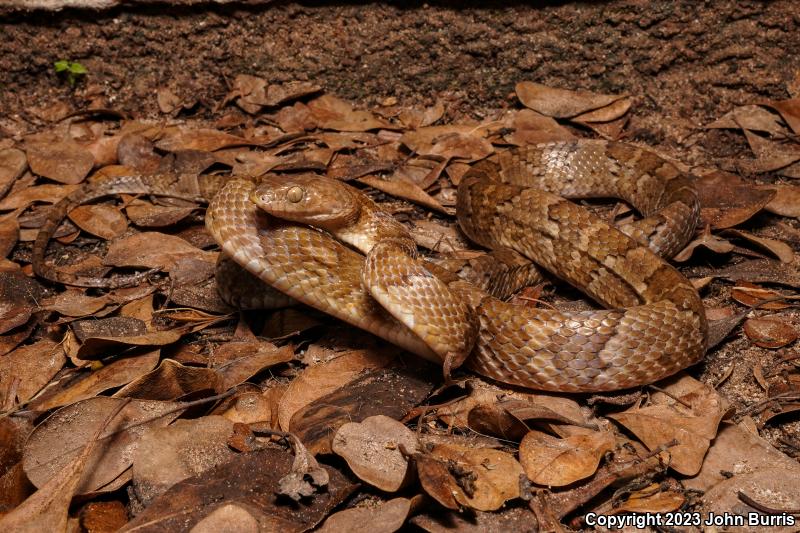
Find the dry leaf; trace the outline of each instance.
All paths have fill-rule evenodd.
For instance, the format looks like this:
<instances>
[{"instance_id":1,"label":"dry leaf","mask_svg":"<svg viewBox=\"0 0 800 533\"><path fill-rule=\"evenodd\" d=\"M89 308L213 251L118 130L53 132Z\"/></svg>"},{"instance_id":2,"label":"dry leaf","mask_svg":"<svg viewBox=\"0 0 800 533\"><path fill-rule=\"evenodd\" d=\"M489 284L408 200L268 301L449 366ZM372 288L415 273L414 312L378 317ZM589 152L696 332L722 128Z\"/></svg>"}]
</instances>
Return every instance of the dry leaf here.
<instances>
[{"instance_id":1,"label":"dry leaf","mask_svg":"<svg viewBox=\"0 0 800 533\"><path fill-rule=\"evenodd\" d=\"M220 347L214 354L215 359L221 357L223 352L234 348L243 355L232 360L216 368L221 376L220 390L226 390L242 383L249 378L269 367L295 359L294 348L289 345L278 347L268 341L254 341L250 342L230 342Z\"/></svg>"},{"instance_id":2,"label":"dry leaf","mask_svg":"<svg viewBox=\"0 0 800 533\"><path fill-rule=\"evenodd\" d=\"M520 444L519 453L520 461L529 479L535 483L548 486L564 486L592 475L596 471L601 460L606 453L614 449L615 441L612 433L587 430L561 439L533 430L527 433Z\"/></svg>"},{"instance_id":3,"label":"dry leaf","mask_svg":"<svg viewBox=\"0 0 800 533\"><path fill-rule=\"evenodd\" d=\"M118 208L106 205L84 205L73 209L69 214L69 218L81 229L87 232L107 240L120 236L127 230L127 220Z\"/></svg>"},{"instance_id":4,"label":"dry leaf","mask_svg":"<svg viewBox=\"0 0 800 533\"><path fill-rule=\"evenodd\" d=\"M781 295L773 290L765 289L747 281L740 281L733 287L731 295L737 301L750 307L758 305L759 309L766 309L775 310L784 309L790 306L785 302L780 300ZM773 300L778 298L778 301L772 301L765 303L760 303L769 300Z\"/></svg>"},{"instance_id":5,"label":"dry leaf","mask_svg":"<svg viewBox=\"0 0 800 533\"><path fill-rule=\"evenodd\" d=\"M64 185L46 184L23 188L5 197L0 203L0 211L12 210L22 208L26 208L34 203L39 202L56 203L79 187L78 185Z\"/></svg>"},{"instance_id":6,"label":"dry leaf","mask_svg":"<svg viewBox=\"0 0 800 533\"><path fill-rule=\"evenodd\" d=\"M683 262L689 259L698 247L702 247L719 254L729 253L735 249L734 245L726 240L711 234L707 227L700 236L692 240L686 247L672 258L678 262Z\"/></svg>"},{"instance_id":7,"label":"dry leaf","mask_svg":"<svg viewBox=\"0 0 800 533\"><path fill-rule=\"evenodd\" d=\"M133 454L138 444L144 427L161 426L167 425L180 414L180 404L163 402L96 397L61 408L36 427L26 443L24 457L24 467L29 479L38 487L42 487L61 472L71 462L80 455L87 444L97 439L76 492L80 494L91 492L107 485L130 467ZM107 424L106 419L116 412Z\"/></svg>"},{"instance_id":8,"label":"dry leaf","mask_svg":"<svg viewBox=\"0 0 800 533\"><path fill-rule=\"evenodd\" d=\"M717 171L703 176L695 180L701 204L701 214L704 221L715 229L728 228L739 224L747 220L758 212L774 198L776 192L763 189L752 183L743 181L740 177L734 174Z\"/></svg>"},{"instance_id":9,"label":"dry leaf","mask_svg":"<svg viewBox=\"0 0 800 533\"><path fill-rule=\"evenodd\" d=\"M289 388L280 403L279 408L279 417L280 427L285 431L289 430L290 421L293 415L304 406L332 392L353 380L364 370L386 367L391 361L391 356L370 350L359 350L341 353L328 362L307 367L290 383Z\"/></svg>"},{"instance_id":10,"label":"dry leaf","mask_svg":"<svg viewBox=\"0 0 800 533\"><path fill-rule=\"evenodd\" d=\"M416 453L419 445L415 434L403 424L389 417L379 415L366 418L362 423L348 423L340 427L332 441L332 450L346 460L354 474L364 481L386 492L397 492L409 479L409 468L407 454Z\"/></svg>"},{"instance_id":11,"label":"dry leaf","mask_svg":"<svg viewBox=\"0 0 800 533\"><path fill-rule=\"evenodd\" d=\"M3 197L8 190L17 179L21 176L27 167L27 160L24 152L15 148L5 148L0 150L0 197Z\"/></svg>"},{"instance_id":12,"label":"dry leaf","mask_svg":"<svg viewBox=\"0 0 800 533\"><path fill-rule=\"evenodd\" d=\"M748 318L744 324L744 330L746 334L751 341L758 346L765 348L779 348L787 345L795 341L799 336L797 330L790 325L779 320L766 318Z\"/></svg>"},{"instance_id":13,"label":"dry leaf","mask_svg":"<svg viewBox=\"0 0 800 533\"><path fill-rule=\"evenodd\" d=\"M791 263L794 257L794 252L790 246L783 242L773 239L757 236L745 231L736 229L726 229L721 234L727 237L730 236L741 238L771 253L784 263Z\"/></svg>"},{"instance_id":14,"label":"dry leaf","mask_svg":"<svg viewBox=\"0 0 800 533\"><path fill-rule=\"evenodd\" d=\"M498 509L508 500L519 497L520 475L524 474L521 465L510 455L501 451L484 448L471 448L455 445L437 445L429 453L416 455L419 479L426 492L446 507L453 509L458 508L458 504L480 511L490 511Z\"/></svg>"},{"instance_id":15,"label":"dry leaf","mask_svg":"<svg viewBox=\"0 0 800 533\"><path fill-rule=\"evenodd\" d=\"M309 102L308 107L313 117L320 128L351 132L359 132L383 128L393 129L391 123L378 118L370 112L354 109L350 103L330 95L323 95Z\"/></svg>"},{"instance_id":16,"label":"dry leaf","mask_svg":"<svg viewBox=\"0 0 800 533\"><path fill-rule=\"evenodd\" d=\"M779 121L780 117L758 105L746 105L736 107L715 121L705 127L708 129L743 129L768 133L775 135L781 135L785 134L785 128Z\"/></svg>"},{"instance_id":17,"label":"dry leaf","mask_svg":"<svg viewBox=\"0 0 800 533\"><path fill-rule=\"evenodd\" d=\"M659 484L654 483L645 488L631 493L628 498L610 511L612 514L629 513L668 513L676 511L686 502L685 496L679 492L666 490L662 490Z\"/></svg>"},{"instance_id":18,"label":"dry leaf","mask_svg":"<svg viewBox=\"0 0 800 533\"><path fill-rule=\"evenodd\" d=\"M670 394L692 407L688 407L661 393L657 393L652 396L654 404L646 407L636 407L621 413L612 414L608 416L623 425L637 436L651 451L674 441L678 442L667 449L671 457L670 466L678 472L688 476L696 475L700 469L706 452L717 431L717 426L727 411L728 403L711 388L687 376L680 376L676 378L671 378L663 388Z\"/></svg>"},{"instance_id":19,"label":"dry leaf","mask_svg":"<svg viewBox=\"0 0 800 533\"><path fill-rule=\"evenodd\" d=\"M317 533L337 533L345 531L352 533L391 533L402 528L411 510L411 500L404 498L397 498L374 505L346 509L335 513L328 517L321 527L316 530Z\"/></svg>"},{"instance_id":20,"label":"dry leaf","mask_svg":"<svg viewBox=\"0 0 800 533\"><path fill-rule=\"evenodd\" d=\"M60 345L49 340L43 339L33 344L21 347L5 355L0 358L0 410L9 410L19 404L25 404L38 393L63 366L66 360L63 349Z\"/></svg>"},{"instance_id":21,"label":"dry leaf","mask_svg":"<svg viewBox=\"0 0 800 533\"><path fill-rule=\"evenodd\" d=\"M213 369L186 366L169 359L164 359L158 367L125 386L114 394L114 398L145 398L151 400L170 400L183 397L189 394L204 391L220 392L221 376Z\"/></svg>"},{"instance_id":22,"label":"dry leaf","mask_svg":"<svg viewBox=\"0 0 800 533\"><path fill-rule=\"evenodd\" d=\"M504 136L505 141L518 146L531 145L542 143L572 140L576 137L564 127L557 123L552 117L546 116L530 109L522 109L511 115L508 125L515 131Z\"/></svg>"},{"instance_id":23,"label":"dry leaf","mask_svg":"<svg viewBox=\"0 0 800 533\"><path fill-rule=\"evenodd\" d=\"M625 99L627 95L609 95L599 94L588 91L575 91L553 88L540 84L526 81L518 83L515 88L517 96L525 106L544 115L557 118L569 118L607 106L618 100Z\"/></svg>"},{"instance_id":24,"label":"dry leaf","mask_svg":"<svg viewBox=\"0 0 800 533\"><path fill-rule=\"evenodd\" d=\"M390 181L372 176L366 176L358 179L358 181L388 194L402 198L445 214L452 215L454 213L444 207L434 198L429 195L418 186L408 181Z\"/></svg>"},{"instance_id":25,"label":"dry leaf","mask_svg":"<svg viewBox=\"0 0 800 533\"><path fill-rule=\"evenodd\" d=\"M164 129L162 137L154 144L158 149L169 152L174 152L184 150L198 150L211 152L224 148L238 146L244 146L253 144L243 138L213 129L201 129L178 127Z\"/></svg>"},{"instance_id":26,"label":"dry leaf","mask_svg":"<svg viewBox=\"0 0 800 533\"><path fill-rule=\"evenodd\" d=\"M792 98L792 99L776 101L772 101L762 104L773 108L779 112L784 120L789 126L795 134L800 134L800 98Z\"/></svg>"},{"instance_id":27,"label":"dry leaf","mask_svg":"<svg viewBox=\"0 0 800 533\"><path fill-rule=\"evenodd\" d=\"M194 420L179 420L167 427L151 427L144 431L133 454L132 461L132 485L137 497L142 504L146 505L180 481L200 474L218 465L225 463L237 455L227 444L229 438L232 434L234 423L220 416L205 416Z\"/></svg>"},{"instance_id":28,"label":"dry leaf","mask_svg":"<svg viewBox=\"0 0 800 533\"><path fill-rule=\"evenodd\" d=\"M781 184L771 185L765 188L776 190L776 196L764 207L767 211L787 217L800 217L800 186Z\"/></svg>"},{"instance_id":29,"label":"dry leaf","mask_svg":"<svg viewBox=\"0 0 800 533\"><path fill-rule=\"evenodd\" d=\"M75 142L70 140L42 139L27 143L26 148L28 163L34 173L64 184L77 184L83 181L89 173L94 165L94 157L90 152Z\"/></svg>"}]
</instances>

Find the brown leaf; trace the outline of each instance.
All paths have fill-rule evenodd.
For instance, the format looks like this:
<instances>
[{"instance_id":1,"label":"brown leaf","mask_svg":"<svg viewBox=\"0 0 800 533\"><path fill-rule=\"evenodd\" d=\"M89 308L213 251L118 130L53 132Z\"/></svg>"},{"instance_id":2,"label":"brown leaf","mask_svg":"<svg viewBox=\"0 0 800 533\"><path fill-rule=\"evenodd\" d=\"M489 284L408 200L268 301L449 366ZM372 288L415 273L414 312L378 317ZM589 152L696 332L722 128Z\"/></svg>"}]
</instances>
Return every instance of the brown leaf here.
<instances>
[{"instance_id":1,"label":"brown leaf","mask_svg":"<svg viewBox=\"0 0 800 533\"><path fill-rule=\"evenodd\" d=\"M345 459L354 474L364 481L386 492L397 492L409 479L409 467L407 454L417 452L419 445L415 434L403 424L391 418L381 415L365 418L362 423L347 423L340 427L332 441L332 451Z\"/></svg>"},{"instance_id":2,"label":"brown leaf","mask_svg":"<svg viewBox=\"0 0 800 533\"><path fill-rule=\"evenodd\" d=\"M221 356L221 351L235 349L242 355L216 368L220 375L222 382L219 386L220 390L226 390L242 383L249 378L257 374L266 368L295 359L294 348L289 345L279 347L267 341L254 341L250 342L230 342L220 347L214 354L215 359Z\"/></svg>"},{"instance_id":3,"label":"brown leaf","mask_svg":"<svg viewBox=\"0 0 800 533\"><path fill-rule=\"evenodd\" d=\"M701 213L703 220L713 228L718 229L731 227L739 224L747 220L759 211L772 200L775 195L774 191L765 190L752 183L746 182L736 175L719 171L715 171L696 179L695 183L701 203Z\"/></svg>"},{"instance_id":4,"label":"brown leaf","mask_svg":"<svg viewBox=\"0 0 800 533\"><path fill-rule=\"evenodd\" d=\"M93 397L106 390L122 386L152 370L157 365L161 350L154 350L140 355L118 359L105 366L95 370L89 370L82 375L76 376L76 380L71 381L63 388L51 391L51 387L47 390L45 395L38 397L28 406L32 409L44 411Z\"/></svg>"},{"instance_id":5,"label":"brown leaf","mask_svg":"<svg viewBox=\"0 0 800 533\"><path fill-rule=\"evenodd\" d=\"M404 524L411 510L411 500L404 498L397 498L369 506L354 507L337 512L328 517L321 527L316 530L317 533L336 533L345 531L356 532L361 530L368 524L370 533L390 533L400 530Z\"/></svg>"},{"instance_id":6,"label":"brown leaf","mask_svg":"<svg viewBox=\"0 0 800 533\"><path fill-rule=\"evenodd\" d=\"M800 186L781 184L771 185L767 188L776 190L776 194L772 200L764 208L773 213L788 217L800 217Z\"/></svg>"},{"instance_id":7,"label":"brown leaf","mask_svg":"<svg viewBox=\"0 0 800 533\"><path fill-rule=\"evenodd\" d=\"M612 514L629 513L668 513L676 511L687 501L684 495L678 492L667 490L661 490L660 485L654 483L645 488L631 493L626 500L613 509Z\"/></svg>"},{"instance_id":8,"label":"brown leaf","mask_svg":"<svg viewBox=\"0 0 800 533\"><path fill-rule=\"evenodd\" d=\"M211 129L180 127L171 127L165 129L162 136L155 144L158 149L169 152L174 152L184 150L198 150L211 152L224 148L236 146L246 146L252 144L243 138L217 130Z\"/></svg>"},{"instance_id":9,"label":"brown leaf","mask_svg":"<svg viewBox=\"0 0 800 533\"><path fill-rule=\"evenodd\" d=\"M513 128L513 132L504 136L505 141L518 146L560 141L572 140L576 137L567 129L556 122L552 117L546 116L530 109L523 109L513 113L508 127Z\"/></svg>"},{"instance_id":10,"label":"brown leaf","mask_svg":"<svg viewBox=\"0 0 800 533\"><path fill-rule=\"evenodd\" d=\"M411 409L425 398L435 386L429 376L436 376L439 369L434 369L426 363L420 362L403 361L402 366L373 370L363 374L357 379L329 394L318 399L295 413L289 424L291 431L299 437L312 453L330 453L331 441L337 429L348 422L359 422L371 416L382 415L397 419L405 417Z\"/></svg>"},{"instance_id":11,"label":"brown leaf","mask_svg":"<svg viewBox=\"0 0 800 533\"><path fill-rule=\"evenodd\" d=\"M27 160L24 152L15 148L5 148L0 150L0 198L4 197L6 192L23 173L27 167Z\"/></svg>"},{"instance_id":12,"label":"brown leaf","mask_svg":"<svg viewBox=\"0 0 800 533\"><path fill-rule=\"evenodd\" d=\"M795 341L799 336L797 330L790 325L780 320L765 318L748 318L744 324L744 330L750 340L758 346L765 348L779 348Z\"/></svg>"},{"instance_id":13,"label":"brown leaf","mask_svg":"<svg viewBox=\"0 0 800 533\"><path fill-rule=\"evenodd\" d=\"M34 280L24 275L20 272L0 272L0 334L4 334L15 328L28 322L35 309L38 309L40 300L43 296L43 288Z\"/></svg>"},{"instance_id":14,"label":"brown leaf","mask_svg":"<svg viewBox=\"0 0 800 533\"><path fill-rule=\"evenodd\" d=\"M84 180L94 165L94 157L90 152L75 142L70 140L41 139L27 143L26 148L28 163L34 173L64 184L78 184Z\"/></svg>"},{"instance_id":15,"label":"brown leaf","mask_svg":"<svg viewBox=\"0 0 800 533\"><path fill-rule=\"evenodd\" d=\"M125 212L132 222L138 226L149 228L157 228L170 226L174 225L183 220L195 211L198 207L180 207L158 206L148 203L139 201L135 201L125 208Z\"/></svg>"},{"instance_id":16,"label":"brown leaf","mask_svg":"<svg viewBox=\"0 0 800 533\"><path fill-rule=\"evenodd\" d=\"M234 531L244 533L260 533L258 520L244 507L234 504L225 504L217 508L196 523L190 530L191 533L215 533L223 531Z\"/></svg>"},{"instance_id":17,"label":"brown leaf","mask_svg":"<svg viewBox=\"0 0 800 533\"><path fill-rule=\"evenodd\" d=\"M737 301L748 306L754 306L765 300L772 300L781 296L780 294L772 290L765 289L747 281L738 281L732 290L732 297ZM760 304L758 309L763 309L778 310L787 308L790 305L781 300Z\"/></svg>"},{"instance_id":18,"label":"brown leaf","mask_svg":"<svg viewBox=\"0 0 800 533\"><path fill-rule=\"evenodd\" d=\"M416 154L425 155L443 155L449 147L453 148L453 153L458 152L459 142L467 146L473 145L478 154L488 151L487 156L494 150L485 138L485 128L478 126L458 124L453 125L431 126L403 133L399 141ZM466 155L470 155L468 150L464 150Z\"/></svg>"},{"instance_id":19,"label":"brown leaf","mask_svg":"<svg viewBox=\"0 0 800 533\"><path fill-rule=\"evenodd\" d=\"M112 242L104 259L104 264L119 267L134 267L161 268L173 275L173 270L176 274L181 268L181 264L190 265L190 269L198 269L203 262L213 269L218 253L204 251L191 245L181 238L157 232L143 232L135 235Z\"/></svg>"},{"instance_id":20,"label":"brown leaf","mask_svg":"<svg viewBox=\"0 0 800 533\"><path fill-rule=\"evenodd\" d=\"M118 142L116 155L120 164L144 173L155 172L158 168L163 158L156 153L152 141L143 135L136 133L128 133L121 136Z\"/></svg>"},{"instance_id":21,"label":"brown leaf","mask_svg":"<svg viewBox=\"0 0 800 533\"><path fill-rule=\"evenodd\" d=\"M576 116L571 119L572 121L588 125L595 123L608 123L621 118L627 113L633 103L633 99L629 97L624 97L613 102L605 106L586 112Z\"/></svg>"},{"instance_id":22,"label":"brown leaf","mask_svg":"<svg viewBox=\"0 0 800 533\"><path fill-rule=\"evenodd\" d=\"M226 443L233 432L234 423L220 416L205 416L194 420L178 420L174 424L164 427L149 427L142 435L132 456L133 488L139 501L145 506L179 482L202 473L233 458L237 455Z\"/></svg>"},{"instance_id":23,"label":"brown leaf","mask_svg":"<svg viewBox=\"0 0 800 533\"><path fill-rule=\"evenodd\" d=\"M56 203L69 194L78 188L78 185L64 185L47 184L23 188L5 197L0 203L0 211L12 210L22 208L26 208L34 203L39 202Z\"/></svg>"},{"instance_id":24,"label":"brown leaf","mask_svg":"<svg viewBox=\"0 0 800 533\"><path fill-rule=\"evenodd\" d=\"M710 233L707 228L701 235L690 242L686 247L672 258L678 262L683 262L689 259L698 247L702 247L719 254L729 253L735 249L734 245L726 240Z\"/></svg>"},{"instance_id":25,"label":"brown leaf","mask_svg":"<svg viewBox=\"0 0 800 533\"><path fill-rule=\"evenodd\" d=\"M671 456L670 467L682 474L689 476L697 474L702 466L703 458L712 440L716 434L718 425L728 409L728 402L708 386L689 377L680 375L676 378L671 378L663 388L670 394L692 407L687 407L662 393L652 395L653 405L645 407L635 407L624 412L608 415L614 420L620 423L637 436L650 450L654 450L675 440L677 444L666 449Z\"/></svg>"},{"instance_id":26,"label":"brown leaf","mask_svg":"<svg viewBox=\"0 0 800 533\"><path fill-rule=\"evenodd\" d=\"M118 208L106 205L84 205L73 209L69 214L69 218L81 229L87 232L107 240L120 236L127 230L127 220Z\"/></svg>"},{"instance_id":27,"label":"brown leaf","mask_svg":"<svg viewBox=\"0 0 800 533\"><path fill-rule=\"evenodd\" d=\"M230 461L207 470L203 474L186 479L175 485L155 500L121 531L185 531L219 508L234 504L246 509L258 523L260 531L279 531L287 533L299 533L311 529L348 496L355 488L342 474L330 467L324 467L330 476L328 491L317 494L301 505L286 505L277 494L279 479L291 470L293 459L290 453L272 448L240 454Z\"/></svg>"},{"instance_id":28,"label":"brown leaf","mask_svg":"<svg viewBox=\"0 0 800 533\"><path fill-rule=\"evenodd\" d=\"M170 400L180 398L189 394L204 391L221 392L220 386L221 376L213 369L186 366L169 359L164 359L158 367L125 386L114 394L114 398L145 398L149 400Z\"/></svg>"},{"instance_id":29,"label":"brown leaf","mask_svg":"<svg viewBox=\"0 0 800 533\"><path fill-rule=\"evenodd\" d=\"M165 426L180 414L180 404L175 403L96 397L61 408L36 427L26 443L24 455L24 469L30 480L40 488L57 476L71 462L80 455L87 444L96 441L76 490L78 494L91 492L107 485L130 467L133 453L138 445L144 427ZM116 412L108 424L105 420Z\"/></svg>"},{"instance_id":30,"label":"brown leaf","mask_svg":"<svg viewBox=\"0 0 800 533\"><path fill-rule=\"evenodd\" d=\"M785 128L779 121L779 116L765 109L759 105L745 105L736 107L720 118L704 127L708 129L743 129L768 133L775 135L785 135Z\"/></svg>"},{"instance_id":31,"label":"brown leaf","mask_svg":"<svg viewBox=\"0 0 800 533\"><path fill-rule=\"evenodd\" d=\"M560 439L541 432L532 430L527 433L520 444L519 452L520 462L530 480L537 484L551 486L564 486L592 475L597 469L600 461L606 453L614 449L615 441L612 432L586 431Z\"/></svg>"},{"instance_id":32,"label":"brown leaf","mask_svg":"<svg viewBox=\"0 0 800 533\"><path fill-rule=\"evenodd\" d=\"M279 417L280 427L285 431L289 431L290 420L295 413L303 407L343 386L356 378L362 371L385 367L391 362L392 357L387 354L379 353L373 350L357 350L338 354L330 361L307 367L290 383L289 388L280 403L279 408Z\"/></svg>"},{"instance_id":33,"label":"brown leaf","mask_svg":"<svg viewBox=\"0 0 800 533\"><path fill-rule=\"evenodd\" d=\"M296 102L293 106L282 107L274 116L277 123L283 131L289 133L311 131L317 127L317 123L308 106L300 102Z\"/></svg>"},{"instance_id":34,"label":"brown leaf","mask_svg":"<svg viewBox=\"0 0 800 533\"><path fill-rule=\"evenodd\" d=\"M737 237L745 240L755 245L760 248L769 252L776 257L783 263L791 263L794 258L794 253L791 247L784 242L773 239L757 236L745 231L736 229L725 229L721 235Z\"/></svg>"},{"instance_id":35,"label":"brown leaf","mask_svg":"<svg viewBox=\"0 0 800 533\"><path fill-rule=\"evenodd\" d=\"M742 167L751 172L761 173L779 170L779 174L795 178L800 177L796 163L800 160L800 145L793 143L784 143L764 138L745 129L744 132L750 146L757 158L754 162L741 162Z\"/></svg>"},{"instance_id":36,"label":"brown leaf","mask_svg":"<svg viewBox=\"0 0 800 533\"><path fill-rule=\"evenodd\" d=\"M0 258L6 258L18 241L19 235L19 225L16 216L9 216L4 218L0 219Z\"/></svg>"},{"instance_id":37,"label":"brown leaf","mask_svg":"<svg viewBox=\"0 0 800 533\"><path fill-rule=\"evenodd\" d=\"M408 181L389 181L373 176L366 176L356 180L388 194L402 198L445 214L452 215L454 213L444 207L434 198L429 195L418 186Z\"/></svg>"},{"instance_id":38,"label":"brown leaf","mask_svg":"<svg viewBox=\"0 0 800 533\"><path fill-rule=\"evenodd\" d=\"M784 120L789 126L795 134L800 134L800 98L787 99L789 100L772 101L762 104L773 108L779 112Z\"/></svg>"},{"instance_id":39,"label":"brown leaf","mask_svg":"<svg viewBox=\"0 0 800 533\"><path fill-rule=\"evenodd\" d=\"M71 454L69 459L52 476L48 476L47 482L40 486L39 490L12 511L0 518L0 528L21 533L35 533L41 531L67 531L69 506L74 494L78 491L80 482L93 463L92 459L97 457L96 452L101 434L125 406L119 405L105 413L101 413L105 416L93 424L95 428L93 434L89 434L85 444ZM56 448L63 446L64 442L56 442Z\"/></svg>"},{"instance_id":40,"label":"brown leaf","mask_svg":"<svg viewBox=\"0 0 800 533\"><path fill-rule=\"evenodd\" d=\"M383 128L394 128L390 123L378 118L370 112L354 109L350 103L330 95L323 95L307 103L309 110L320 128L351 132L359 132Z\"/></svg>"},{"instance_id":41,"label":"brown leaf","mask_svg":"<svg viewBox=\"0 0 800 533\"><path fill-rule=\"evenodd\" d=\"M75 317L82 317L95 314L114 300L107 295L104 295L95 297L87 295L85 289L70 289L51 297L47 298L42 301L42 308L51 311L56 312L64 316Z\"/></svg>"},{"instance_id":42,"label":"brown leaf","mask_svg":"<svg viewBox=\"0 0 800 533\"><path fill-rule=\"evenodd\" d=\"M520 477L523 473L522 467L510 454L497 450L482 448L471 448L455 445L437 445L427 454L416 455L419 479L426 492L446 507L457 508L456 503L480 511L490 511L499 509L508 500L519 497ZM444 496L443 491L449 494Z\"/></svg>"},{"instance_id":43,"label":"brown leaf","mask_svg":"<svg viewBox=\"0 0 800 533\"><path fill-rule=\"evenodd\" d=\"M553 88L537 83L525 81L518 83L515 88L517 96L525 106L544 115L557 118L569 118L604 107L626 97L626 95L609 95L599 94L588 91L575 91Z\"/></svg>"},{"instance_id":44,"label":"brown leaf","mask_svg":"<svg viewBox=\"0 0 800 533\"><path fill-rule=\"evenodd\" d=\"M413 221L413 226L411 232L412 237L418 245L433 251L444 253L468 249L469 244L463 235L457 228L457 226L445 226L441 223L430 220L421 219Z\"/></svg>"},{"instance_id":45,"label":"brown leaf","mask_svg":"<svg viewBox=\"0 0 800 533\"><path fill-rule=\"evenodd\" d=\"M25 404L48 383L53 376L62 368L66 360L63 350L61 346L49 340L43 339L33 344L21 347L0 358L0 405L5 410L18 404ZM12 393L15 397L5 397Z\"/></svg>"}]
</instances>

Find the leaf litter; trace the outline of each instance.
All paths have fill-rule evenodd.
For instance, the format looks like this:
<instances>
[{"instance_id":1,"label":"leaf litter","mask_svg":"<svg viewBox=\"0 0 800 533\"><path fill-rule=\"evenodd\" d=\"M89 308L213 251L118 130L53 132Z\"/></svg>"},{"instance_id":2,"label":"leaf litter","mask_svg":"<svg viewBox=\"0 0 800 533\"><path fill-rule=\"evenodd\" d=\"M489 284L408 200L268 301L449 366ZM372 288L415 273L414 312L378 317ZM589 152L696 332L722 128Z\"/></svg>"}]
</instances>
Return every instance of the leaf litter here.
<instances>
[{"instance_id":1,"label":"leaf litter","mask_svg":"<svg viewBox=\"0 0 800 533\"><path fill-rule=\"evenodd\" d=\"M797 487L781 482L800 471L787 454L800 455L794 416L800 411L795 296L785 288L798 286L797 234L780 217L798 218L797 187L788 180L798 177L798 100L755 102L724 112L705 128L738 131L754 155L737 163L747 177L715 169L697 169L704 226L677 259L699 282L712 318L725 323L718 341L762 354L757 362L730 364L716 389L684 373L632 395L585 398L506 389L476 377L440 388L440 370L305 308L234 312L216 296L215 267L219 254L202 226L201 202L127 196L73 208L50 258L64 270L95 269L103 274L150 268L158 271L131 288L88 290L37 282L26 255L48 208L86 181L107 173L172 171L193 174L256 174L310 170L357 184L409 227L418 244L442 264L472 261L474 252L453 221L455 189L470 164L508 146L574 139L589 131L606 140L624 137L640 96L570 91L524 80L516 85L517 106L477 120L446 124L447 102L418 109L389 98L373 110L339 98L308 82L271 83L255 76L239 75L217 107L215 121L175 119L196 106L163 86L155 94L164 117L157 124L120 117L115 124L87 119L43 130L0 150L0 246L5 258L0 274L0 406L5 439L23 444L0 465L0 502L8 506L0 525L61 530L77 512L84 524L105 519L124 530L216 530L234 525L244 531L358 530L367 522L373 531L396 531L410 522L431 531L440 520L461 524L458 513L470 512L475 524L522 523L560 530L584 525L568 518L592 511L610 514L700 510L718 512L753 508L730 495L734 489L775 510L800 507ZM762 397L754 403L728 396L732 381L746 388L749 379ZM778 431L783 452L768 443Z\"/></svg>"}]
</instances>

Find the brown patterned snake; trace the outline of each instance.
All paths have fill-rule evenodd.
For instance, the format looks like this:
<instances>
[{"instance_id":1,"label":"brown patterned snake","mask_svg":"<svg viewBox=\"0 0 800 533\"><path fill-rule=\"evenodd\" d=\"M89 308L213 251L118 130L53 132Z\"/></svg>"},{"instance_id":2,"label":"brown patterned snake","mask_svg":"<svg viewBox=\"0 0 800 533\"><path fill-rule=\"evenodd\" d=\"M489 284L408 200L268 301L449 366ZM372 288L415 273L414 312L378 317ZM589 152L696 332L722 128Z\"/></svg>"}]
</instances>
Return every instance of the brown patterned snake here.
<instances>
[{"instance_id":1,"label":"brown patterned snake","mask_svg":"<svg viewBox=\"0 0 800 533\"><path fill-rule=\"evenodd\" d=\"M250 201L257 186L250 181L232 180L212 199L206 217L207 228L228 256L263 281L298 300L369 331L426 358L455 366L469 354L466 364L480 374L511 384L554 391L599 391L621 389L655 381L701 360L706 348L707 326L701 300L687 279L655 254L669 256L684 246L697 224L699 205L689 180L663 159L629 145L596 141L579 141L512 149L475 165L458 185L458 220L466 235L482 246L514 249L611 309L570 313L511 305L489 295L480 295L475 306L475 290L437 280L418 260L402 235L374 236L363 240L369 259L317 229L272 218ZM545 191L571 196L621 197L637 208L646 218L620 228L627 236L571 202ZM262 186L285 192L291 204L307 196L302 183L293 184L291 175L267 180ZM404 310L393 307L398 300L411 302ZM362 276L374 295L377 291L381 305L362 284ZM175 196L205 195L196 189ZM349 242L357 245L361 234L350 234ZM433 306L445 298L445 308ZM437 335L450 340L430 340ZM109 192L156 192L116 190Z\"/></svg>"}]
</instances>

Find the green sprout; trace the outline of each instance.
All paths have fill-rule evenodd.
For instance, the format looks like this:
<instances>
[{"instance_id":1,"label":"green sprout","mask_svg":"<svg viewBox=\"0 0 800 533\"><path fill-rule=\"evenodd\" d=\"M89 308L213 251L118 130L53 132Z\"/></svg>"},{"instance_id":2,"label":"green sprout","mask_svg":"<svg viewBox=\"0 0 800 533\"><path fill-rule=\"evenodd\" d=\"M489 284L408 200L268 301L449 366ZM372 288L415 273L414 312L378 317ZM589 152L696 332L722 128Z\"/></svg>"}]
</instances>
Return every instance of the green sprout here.
<instances>
[{"instance_id":1,"label":"green sprout","mask_svg":"<svg viewBox=\"0 0 800 533\"><path fill-rule=\"evenodd\" d=\"M71 86L74 86L76 82L79 78L88 74L88 69L80 63L76 62L71 62L67 60L59 60L54 63L54 69L57 74L66 73L66 79Z\"/></svg>"}]
</instances>

